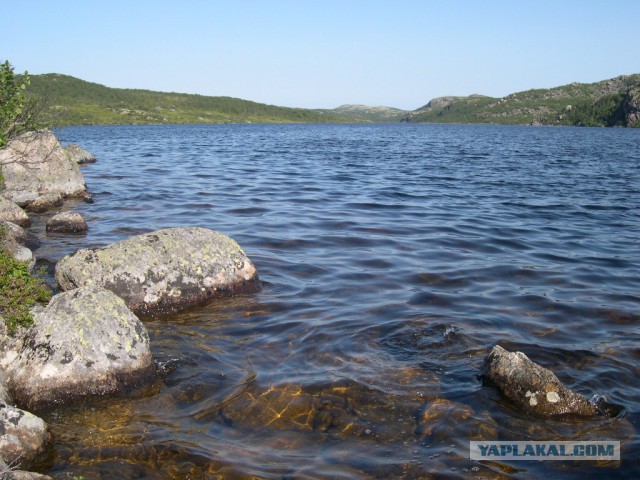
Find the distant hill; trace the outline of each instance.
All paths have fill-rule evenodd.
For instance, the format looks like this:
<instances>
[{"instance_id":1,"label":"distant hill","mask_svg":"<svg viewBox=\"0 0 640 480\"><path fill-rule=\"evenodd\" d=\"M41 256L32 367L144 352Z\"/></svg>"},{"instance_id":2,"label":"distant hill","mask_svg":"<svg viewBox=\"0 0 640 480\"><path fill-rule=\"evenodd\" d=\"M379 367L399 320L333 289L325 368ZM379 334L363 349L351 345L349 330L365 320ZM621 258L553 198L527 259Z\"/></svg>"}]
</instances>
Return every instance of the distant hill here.
<instances>
[{"instance_id":1,"label":"distant hill","mask_svg":"<svg viewBox=\"0 0 640 480\"><path fill-rule=\"evenodd\" d=\"M397 108L381 106L371 106L347 104L326 112L337 114L343 117L349 118L354 121L367 122L397 122L403 119L410 111L402 110Z\"/></svg>"},{"instance_id":2,"label":"distant hill","mask_svg":"<svg viewBox=\"0 0 640 480\"><path fill-rule=\"evenodd\" d=\"M622 76L590 84L575 83L550 89L535 89L512 94L502 98L495 98L479 95L438 97L412 112L390 107L355 105L344 105L334 109L306 109L281 107L228 97L156 92L147 90L112 88L60 74L31 75L30 93L46 97L47 113L52 126L92 124L215 123L325 123L376 122L467 123L604 126L640 126L640 74Z\"/></svg>"},{"instance_id":3,"label":"distant hill","mask_svg":"<svg viewBox=\"0 0 640 480\"><path fill-rule=\"evenodd\" d=\"M96 124L156 124L169 123L173 124L196 123L295 123L348 122L353 120L328 111L280 107L229 97L218 97L189 94L156 92L145 90L112 88L60 74L46 74L42 75L31 75L30 94L46 97L47 113L52 126Z\"/></svg>"},{"instance_id":4,"label":"distant hill","mask_svg":"<svg viewBox=\"0 0 640 480\"><path fill-rule=\"evenodd\" d=\"M463 97L440 97L432 100L423 107L409 113L404 117L402 121L433 123L476 123L521 124L596 126L640 126L640 74L633 74L590 84L575 83L550 89L536 89L512 94L502 98L495 98L478 95Z\"/></svg>"}]
</instances>

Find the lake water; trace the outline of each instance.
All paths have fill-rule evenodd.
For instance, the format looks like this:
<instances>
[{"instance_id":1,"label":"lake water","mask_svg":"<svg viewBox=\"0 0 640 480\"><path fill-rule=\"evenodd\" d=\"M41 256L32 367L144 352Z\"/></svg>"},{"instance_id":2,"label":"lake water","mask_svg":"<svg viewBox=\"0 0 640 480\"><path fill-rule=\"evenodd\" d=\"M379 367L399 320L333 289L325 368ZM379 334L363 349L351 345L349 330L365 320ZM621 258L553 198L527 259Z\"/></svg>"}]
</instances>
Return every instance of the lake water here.
<instances>
[{"instance_id":1,"label":"lake water","mask_svg":"<svg viewBox=\"0 0 640 480\"><path fill-rule=\"evenodd\" d=\"M254 262L265 285L259 294L226 299L168 320L145 320L162 375L150 386L123 396L53 411L45 415L56 437L56 458L49 475L82 475L86 479L182 478L613 478L640 478L640 381L640 130L398 124L394 125L266 125L69 127L56 132L63 143L79 143L99 159L82 170L96 203L68 202L65 208L81 212L91 226L87 236L48 235L36 255L50 263L78 248L105 245L139 233L174 226L204 226L235 238ZM478 378L484 358L494 344L525 352L531 359L553 370L568 386L588 396L603 395L623 410L613 418L543 420L521 413ZM622 462L477 462L469 460L469 440L621 440ZM43 230L44 217L37 217L33 230Z\"/></svg>"}]
</instances>

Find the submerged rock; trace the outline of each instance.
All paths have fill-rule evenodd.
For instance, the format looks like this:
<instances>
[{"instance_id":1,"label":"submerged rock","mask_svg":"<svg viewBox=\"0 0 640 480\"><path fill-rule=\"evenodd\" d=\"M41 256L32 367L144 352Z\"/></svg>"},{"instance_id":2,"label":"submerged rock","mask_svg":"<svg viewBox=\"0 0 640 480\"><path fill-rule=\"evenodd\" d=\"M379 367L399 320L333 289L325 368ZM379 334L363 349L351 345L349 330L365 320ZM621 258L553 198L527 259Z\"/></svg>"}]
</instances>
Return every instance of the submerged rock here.
<instances>
[{"instance_id":1,"label":"submerged rock","mask_svg":"<svg viewBox=\"0 0 640 480\"><path fill-rule=\"evenodd\" d=\"M68 156L70 160L78 164L95 163L97 159L92 154L88 152L77 144L68 144L64 149Z\"/></svg>"},{"instance_id":2,"label":"submerged rock","mask_svg":"<svg viewBox=\"0 0 640 480\"><path fill-rule=\"evenodd\" d=\"M7 386L17 405L30 409L35 409L77 398L114 393L129 385L149 379L156 372L150 350L147 330L137 317L127 308L123 301L111 292L96 286L88 286L57 295L51 301L48 306L35 314L33 327L28 331L21 350L6 370Z\"/></svg>"},{"instance_id":3,"label":"submerged rock","mask_svg":"<svg viewBox=\"0 0 640 480\"><path fill-rule=\"evenodd\" d=\"M55 215L48 220L46 226L46 232L72 233L78 233L87 231L88 227L86 222L80 214L75 212L62 212Z\"/></svg>"},{"instance_id":4,"label":"submerged rock","mask_svg":"<svg viewBox=\"0 0 640 480\"><path fill-rule=\"evenodd\" d=\"M27 132L9 141L5 148L0 150L0 168L4 178L4 188L3 195L21 206L27 205L43 194L52 193L59 193L62 197L77 196L86 191L84 179L78 165L71 161L53 133L47 130L35 132Z\"/></svg>"},{"instance_id":5,"label":"submerged rock","mask_svg":"<svg viewBox=\"0 0 640 480\"><path fill-rule=\"evenodd\" d=\"M13 223L22 227L28 227L30 223L30 219L24 210L14 202L0 195L0 219Z\"/></svg>"},{"instance_id":6,"label":"submerged rock","mask_svg":"<svg viewBox=\"0 0 640 480\"><path fill-rule=\"evenodd\" d=\"M52 477L46 475L33 472L29 472L20 470L16 471L9 472L11 473L7 476L6 480L52 480Z\"/></svg>"},{"instance_id":7,"label":"submerged rock","mask_svg":"<svg viewBox=\"0 0 640 480\"><path fill-rule=\"evenodd\" d=\"M508 352L497 344L485 359L484 368L485 381L495 386L510 400L525 411L543 417L568 414L582 416L593 416L597 414L599 409L584 396L572 391L562 384L552 371L533 363L523 352Z\"/></svg>"},{"instance_id":8,"label":"submerged rock","mask_svg":"<svg viewBox=\"0 0 640 480\"><path fill-rule=\"evenodd\" d=\"M123 299L136 314L147 314L181 310L190 307L204 304L217 295L255 292L260 289L260 282L255 268L250 260L236 242L223 234L204 228L172 228L133 237L104 248L91 250L83 249L61 259L56 266L55 279L60 289L64 291L86 285L100 285L110 290Z\"/></svg>"}]
</instances>

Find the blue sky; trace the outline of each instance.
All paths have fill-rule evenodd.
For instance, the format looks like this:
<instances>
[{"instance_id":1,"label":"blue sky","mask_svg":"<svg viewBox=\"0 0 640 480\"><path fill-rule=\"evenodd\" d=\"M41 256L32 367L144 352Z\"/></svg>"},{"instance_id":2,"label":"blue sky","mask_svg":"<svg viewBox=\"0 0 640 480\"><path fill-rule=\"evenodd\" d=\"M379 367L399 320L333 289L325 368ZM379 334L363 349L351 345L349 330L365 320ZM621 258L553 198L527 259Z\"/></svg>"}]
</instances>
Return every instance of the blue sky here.
<instances>
[{"instance_id":1,"label":"blue sky","mask_svg":"<svg viewBox=\"0 0 640 480\"><path fill-rule=\"evenodd\" d=\"M437 96L479 93L498 97L521 90L552 87L575 81L589 83L623 74L640 73L640 49L636 47L640 1L544 0L535 1L377 0L274 0L88 1L2 0L2 25L0 29L0 60L9 59L17 72L62 73L113 87L134 88L237 97L275 105L330 109L346 103L393 106L408 109L418 108Z\"/></svg>"}]
</instances>

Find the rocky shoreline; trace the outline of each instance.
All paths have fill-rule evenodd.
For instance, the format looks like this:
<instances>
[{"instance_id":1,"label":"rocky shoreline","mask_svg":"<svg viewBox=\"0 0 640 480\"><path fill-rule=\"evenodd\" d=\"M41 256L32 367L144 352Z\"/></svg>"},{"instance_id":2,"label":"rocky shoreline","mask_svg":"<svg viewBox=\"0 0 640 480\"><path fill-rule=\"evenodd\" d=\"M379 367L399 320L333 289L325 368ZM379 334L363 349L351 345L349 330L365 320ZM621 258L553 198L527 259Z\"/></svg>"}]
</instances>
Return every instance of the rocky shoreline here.
<instances>
[{"instance_id":1,"label":"rocky shoreline","mask_svg":"<svg viewBox=\"0 0 640 480\"><path fill-rule=\"evenodd\" d=\"M205 304L218 296L257 292L262 287L256 269L237 243L223 234L204 228L172 228L133 237L101 249L82 249L61 259L56 266L55 278L59 292L45 305L32 308L33 325L10 333L0 318L0 434L0 471L2 478L51 478L23 470L46 469L52 456L53 439L44 421L32 413L93 396L114 394L131 387L152 381L157 376L147 331L139 316L164 315ZM76 145L62 147L53 133L47 130L23 134L10 142L0 153L0 166L5 187L0 191L0 226L4 232L1 246L11 257L35 266L35 259L31 249L39 246L39 240L25 229L31 224L27 212L53 212L71 197L93 202L78 165L96 161L95 157ZM78 213L64 212L51 215L46 230L73 234L90 228Z\"/></svg>"}]
</instances>

